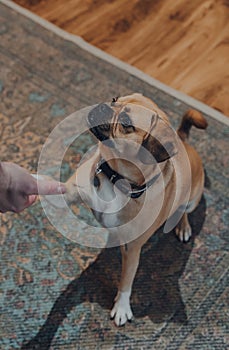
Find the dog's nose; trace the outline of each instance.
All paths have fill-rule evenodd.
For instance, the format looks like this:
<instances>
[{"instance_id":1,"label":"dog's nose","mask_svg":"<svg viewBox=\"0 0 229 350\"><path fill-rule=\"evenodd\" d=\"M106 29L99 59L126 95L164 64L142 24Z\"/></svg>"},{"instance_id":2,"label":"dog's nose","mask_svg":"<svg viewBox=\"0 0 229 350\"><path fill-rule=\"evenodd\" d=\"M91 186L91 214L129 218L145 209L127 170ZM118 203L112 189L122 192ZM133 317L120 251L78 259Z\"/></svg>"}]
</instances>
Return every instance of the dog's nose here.
<instances>
[{"instance_id":1,"label":"dog's nose","mask_svg":"<svg viewBox=\"0 0 229 350\"><path fill-rule=\"evenodd\" d=\"M104 126L110 123L114 113L113 111L107 104L103 103L98 105L91 110L88 115L88 120L90 127L94 127L102 125Z\"/></svg>"}]
</instances>

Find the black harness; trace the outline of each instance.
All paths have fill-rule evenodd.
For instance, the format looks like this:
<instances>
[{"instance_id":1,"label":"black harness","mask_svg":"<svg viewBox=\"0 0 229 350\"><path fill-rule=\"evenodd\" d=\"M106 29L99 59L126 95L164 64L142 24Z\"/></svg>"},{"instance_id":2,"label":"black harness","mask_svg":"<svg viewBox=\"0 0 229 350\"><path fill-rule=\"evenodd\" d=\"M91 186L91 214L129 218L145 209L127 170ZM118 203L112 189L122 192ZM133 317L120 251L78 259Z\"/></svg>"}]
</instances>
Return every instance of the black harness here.
<instances>
[{"instance_id":1,"label":"black harness","mask_svg":"<svg viewBox=\"0 0 229 350\"><path fill-rule=\"evenodd\" d=\"M156 175L150 180L141 186L131 183L121 175L117 172L112 169L106 161L102 159L98 164L97 167L96 171L96 175L102 172L109 180L112 184L116 185L119 190L129 197L136 199L140 197L158 178L160 175L160 173Z\"/></svg>"}]
</instances>

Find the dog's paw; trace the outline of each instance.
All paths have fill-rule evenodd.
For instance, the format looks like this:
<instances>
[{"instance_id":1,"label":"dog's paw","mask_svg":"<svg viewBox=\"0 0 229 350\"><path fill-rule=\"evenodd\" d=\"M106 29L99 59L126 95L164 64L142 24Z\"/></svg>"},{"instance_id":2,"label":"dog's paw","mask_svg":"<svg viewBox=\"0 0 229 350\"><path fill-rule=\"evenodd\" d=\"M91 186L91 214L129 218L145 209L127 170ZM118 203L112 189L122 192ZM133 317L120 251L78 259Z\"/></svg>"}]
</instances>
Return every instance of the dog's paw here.
<instances>
[{"instance_id":1,"label":"dog's paw","mask_svg":"<svg viewBox=\"0 0 229 350\"><path fill-rule=\"evenodd\" d=\"M187 221L185 225L179 224L178 225L175 229L175 232L177 236L181 242L188 242L192 235L192 230L190 225Z\"/></svg>"},{"instance_id":2,"label":"dog's paw","mask_svg":"<svg viewBox=\"0 0 229 350\"><path fill-rule=\"evenodd\" d=\"M112 319L114 319L115 324L118 326L123 326L126 322L131 320L133 316L133 314L130 305L129 299L130 293L128 292L118 292L118 293L115 299L115 303L113 308L111 311L110 315Z\"/></svg>"}]
</instances>

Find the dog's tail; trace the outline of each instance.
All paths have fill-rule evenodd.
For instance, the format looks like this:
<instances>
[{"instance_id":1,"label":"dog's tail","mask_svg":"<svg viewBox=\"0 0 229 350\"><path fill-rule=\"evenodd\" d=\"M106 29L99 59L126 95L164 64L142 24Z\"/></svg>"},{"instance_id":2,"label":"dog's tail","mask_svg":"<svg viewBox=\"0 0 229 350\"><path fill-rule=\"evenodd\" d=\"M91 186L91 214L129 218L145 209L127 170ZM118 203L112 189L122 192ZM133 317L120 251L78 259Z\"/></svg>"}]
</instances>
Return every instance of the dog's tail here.
<instances>
[{"instance_id":1,"label":"dog's tail","mask_svg":"<svg viewBox=\"0 0 229 350\"><path fill-rule=\"evenodd\" d=\"M190 109L185 113L183 117L180 125L177 131L177 132L179 136L183 141L187 139L189 137L189 133L191 128L193 125L198 128L200 129L204 129L207 128L208 123L201 113L196 110Z\"/></svg>"}]
</instances>

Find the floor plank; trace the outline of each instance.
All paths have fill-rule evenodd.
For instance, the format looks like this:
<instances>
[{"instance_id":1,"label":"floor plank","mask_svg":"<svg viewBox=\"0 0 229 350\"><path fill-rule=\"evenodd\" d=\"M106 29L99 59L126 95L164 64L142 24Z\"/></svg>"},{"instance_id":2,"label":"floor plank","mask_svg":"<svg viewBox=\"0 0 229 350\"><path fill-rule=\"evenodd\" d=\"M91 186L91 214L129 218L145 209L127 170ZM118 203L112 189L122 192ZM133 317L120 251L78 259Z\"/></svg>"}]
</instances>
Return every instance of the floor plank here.
<instances>
[{"instance_id":1,"label":"floor plank","mask_svg":"<svg viewBox=\"0 0 229 350\"><path fill-rule=\"evenodd\" d=\"M15 2L27 8L56 25L69 32L80 36L90 43L121 59L133 65L164 83L196 98L229 116L229 59L229 0L194 0L190 1L178 0L87 0L83 1L77 0L15 0Z\"/></svg>"}]
</instances>

